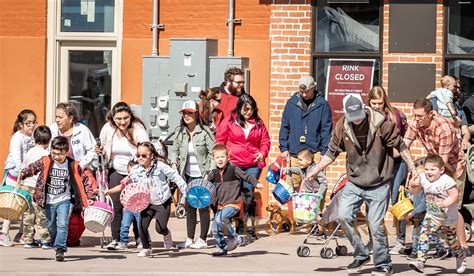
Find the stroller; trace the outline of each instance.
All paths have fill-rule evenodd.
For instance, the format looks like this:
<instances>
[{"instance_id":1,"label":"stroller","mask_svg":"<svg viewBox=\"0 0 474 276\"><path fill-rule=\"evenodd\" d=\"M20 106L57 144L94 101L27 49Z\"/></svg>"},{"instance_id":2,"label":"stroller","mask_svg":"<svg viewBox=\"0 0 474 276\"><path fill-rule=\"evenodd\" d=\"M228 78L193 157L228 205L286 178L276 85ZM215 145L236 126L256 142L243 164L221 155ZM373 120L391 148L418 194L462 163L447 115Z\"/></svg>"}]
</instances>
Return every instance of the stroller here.
<instances>
[{"instance_id":1,"label":"stroller","mask_svg":"<svg viewBox=\"0 0 474 276\"><path fill-rule=\"evenodd\" d=\"M107 183L108 172L107 165L105 159L103 155L99 155L98 158L98 167L96 171L96 179L98 184L99 194L99 201L104 202L105 202L105 200L104 191L108 189L108 181ZM105 235L105 231L102 231L102 235L100 238L100 244L101 248L103 248L112 242L112 237L106 237ZM100 138L97 138L96 141L98 146L102 145L101 144Z\"/></svg>"},{"instance_id":2,"label":"stroller","mask_svg":"<svg viewBox=\"0 0 474 276\"><path fill-rule=\"evenodd\" d=\"M316 222L312 227L305 238L302 243L297 249L297 255L300 257L309 257L311 252L309 247L306 245L310 237L314 235L317 231L320 224L324 225L333 222L337 221L337 217L338 207L340 199L342 193L339 193L347 182L347 177L345 173L338 181L335 186L331 194L331 202L322 213L321 219L314 221ZM343 245L339 245L336 236L337 231L341 229L341 226L338 222L335 228L325 242L322 249L320 251L320 256L325 259L329 259L333 257L335 252L339 256L346 256L348 253L348 248ZM333 239L336 243L336 246L334 250L328 246Z\"/></svg>"}]
</instances>

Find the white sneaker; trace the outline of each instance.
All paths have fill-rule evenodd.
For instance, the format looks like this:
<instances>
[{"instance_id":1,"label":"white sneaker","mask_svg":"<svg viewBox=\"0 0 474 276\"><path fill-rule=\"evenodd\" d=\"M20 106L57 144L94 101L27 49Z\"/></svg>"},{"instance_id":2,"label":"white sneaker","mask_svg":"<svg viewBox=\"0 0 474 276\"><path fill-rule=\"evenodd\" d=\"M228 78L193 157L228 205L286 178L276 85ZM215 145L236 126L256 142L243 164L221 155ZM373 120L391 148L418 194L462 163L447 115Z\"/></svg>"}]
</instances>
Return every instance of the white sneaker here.
<instances>
[{"instance_id":1,"label":"white sneaker","mask_svg":"<svg viewBox=\"0 0 474 276\"><path fill-rule=\"evenodd\" d=\"M461 249L463 250L462 256L457 256L456 259L456 272L460 274L465 272L467 264L467 261L465 256L466 254L465 249Z\"/></svg>"},{"instance_id":2,"label":"white sneaker","mask_svg":"<svg viewBox=\"0 0 474 276\"><path fill-rule=\"evenodd\" d=\"M151 256L152 252L152 249L150 248L148 249L141 249L139 253L137 255L138 257L142 257Z\"/></svg>"},{"instance_id":3,"label":"white sneaker","mask_svg":"<svg viewBox=\"0 0 474 276\"><path fill-rule=\"evenodd\" d=\"M0 242L0 245L5 247L9 247L13 246L13 242L11 240L8 234L2 234L2 238Z\"/></svg>"},{"instance_id":4,"label":"white sneaker","mask_svg":"<svg viewBox=\"0 0 474 276\"><path fill-rule=\"evenodd\" d=\"M190 245L190 248L195 249L207 249L208 247L207 242L203 240L200 237L195 244Z\"/></svg>"},{"instance_id":5,"label":"white sneaker","mask_svg":"<svg viewBox=\"0 0 474 276\"><path fill-rule=\"evenodd\" d=\"M127 243L122 242L118 242L116 247L115 248L115 249L120 250L128 249L128 247Z\"/></svg>"},{"instance_id":6,"label":"white sneaker","mask_svg":"<svg viewBox=\"0 0 474 276\"><path fill-rule=\"evenodd\" d=\"M405 248L405 246L401 243L397 241L394 246L389 252L390 255L399 255L401 250Z\"/></svg>"},{"instance_id":7,"label":"white sneaker","mask_svg":"<svg viewBox=\"0 0 474 276\"><path fill-rule=\"evenodd\" d=\"M107 249L110 250L116 250L118 245L118 242L115 240L112 241L112 242L107 245Z\"/></svg>"},{"instance_id":8,"label":"white sneaker","mask_svg":"<svg viewBox=\"0 0 474 276\"><path fill-rule=\"evenodd\" d=\"M172 235L170 230L169 233L165 236L163 236L164 246L165 249L171 249L173 246Z\"/></svg>"},{"instance_id":9,"label":"white sneaker","mask_svg":"<svg viewBox=\"0 0 474 276\"><path fill-rule=\"evenodd\" d=\"M187 238L185 241L179 244L178 243L178 248L183 248L183 249L191 247L192 248L194 242L193 241L191 238Z\"/></svg>"}]
</instances>

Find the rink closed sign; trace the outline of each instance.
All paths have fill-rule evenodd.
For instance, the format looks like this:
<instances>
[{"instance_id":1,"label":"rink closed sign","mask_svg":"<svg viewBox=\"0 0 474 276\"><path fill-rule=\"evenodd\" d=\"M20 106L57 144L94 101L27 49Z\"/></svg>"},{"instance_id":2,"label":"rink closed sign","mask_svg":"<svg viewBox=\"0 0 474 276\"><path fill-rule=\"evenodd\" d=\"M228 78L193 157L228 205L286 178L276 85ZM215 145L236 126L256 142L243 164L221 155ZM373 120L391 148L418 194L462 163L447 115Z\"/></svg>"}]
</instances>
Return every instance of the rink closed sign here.
<instances>
[{"instance_id":1,"label":"rink closed sign","mask_svg":"<svg viewBox=\"0 0 474 276\"><path fill-rule=\"evenodd\" d=\"M361 94L362 99L366 102L367 96L372 86L375 60L365 60L329 59L326 86L326 98L332 110L333 122L337 122L344 114L342 102L344 97L348 94L353 93Z\"/></svg>"}]
</instances>

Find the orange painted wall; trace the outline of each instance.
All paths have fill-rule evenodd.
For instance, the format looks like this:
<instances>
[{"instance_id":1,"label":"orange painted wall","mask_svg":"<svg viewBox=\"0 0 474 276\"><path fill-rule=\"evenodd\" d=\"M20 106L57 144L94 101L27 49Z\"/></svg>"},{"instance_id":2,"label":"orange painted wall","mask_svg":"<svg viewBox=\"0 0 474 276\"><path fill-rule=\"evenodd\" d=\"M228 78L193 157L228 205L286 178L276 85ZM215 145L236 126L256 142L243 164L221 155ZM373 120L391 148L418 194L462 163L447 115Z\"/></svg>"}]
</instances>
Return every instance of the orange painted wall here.
<instances>
[{"instance_id":1,"label":"orange painted wall","mask_svg":"<svg viewBox=\"0 0 474 276\"><path fill-rule=\"evenodd\" d=\"M44 112L45 108L46 52L46 1L40 0L35 1L19 0L12 1L6 0L0 0L0 117L0 167L2 168L8 152L9 143L12 133L13 124L17 114L23 109L27 108L33 110L37 113L39 122L43 124L45 116Z\"/></svg>"}]
</instances>

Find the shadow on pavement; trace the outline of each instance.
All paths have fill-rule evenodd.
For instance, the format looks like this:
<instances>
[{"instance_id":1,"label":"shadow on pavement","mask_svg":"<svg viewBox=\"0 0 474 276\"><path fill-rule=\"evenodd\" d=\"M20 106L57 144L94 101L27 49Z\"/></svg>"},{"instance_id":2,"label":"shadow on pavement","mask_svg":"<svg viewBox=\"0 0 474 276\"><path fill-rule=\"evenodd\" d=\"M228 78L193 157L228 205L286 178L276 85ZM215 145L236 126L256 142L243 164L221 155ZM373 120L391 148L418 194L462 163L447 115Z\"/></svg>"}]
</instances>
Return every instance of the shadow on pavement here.
<instances>
[{"instance_id":1,"label":"shadow on pavement","mask_svg":"<svg viewBox=\"0 0 474 276\"><path fill-rule=\"evenodd\" d=\"M126 257L122 255L66 255L65 262L69 262L80 261L95 259L126 259ZM26 258L26 260L42 261L49 260L54 260L54 256L53 258L47 258L41 257L43 258L35 257L29 257L31 258Z\"/></svg>"}]
</instances>

